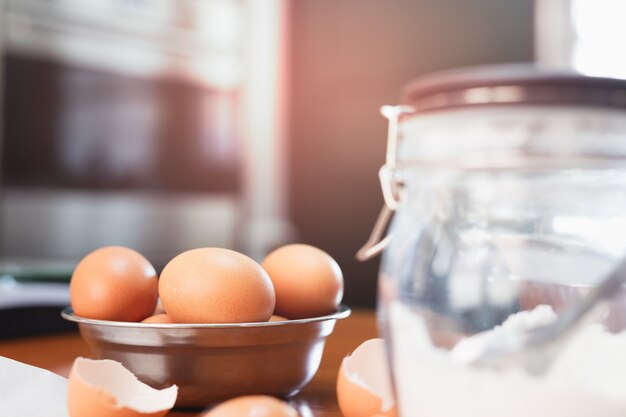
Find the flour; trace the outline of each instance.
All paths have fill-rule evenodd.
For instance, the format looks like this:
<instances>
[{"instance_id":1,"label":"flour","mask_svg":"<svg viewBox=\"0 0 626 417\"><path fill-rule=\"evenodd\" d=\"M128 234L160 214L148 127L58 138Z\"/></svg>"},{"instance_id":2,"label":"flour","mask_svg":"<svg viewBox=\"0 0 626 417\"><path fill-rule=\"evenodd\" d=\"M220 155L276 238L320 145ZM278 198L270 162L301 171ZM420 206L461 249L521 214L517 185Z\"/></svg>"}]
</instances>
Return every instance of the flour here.
<instances>
[{"instance_id":1,"label":"flour","mask_svg":"<svg viewBox=\"0 0 626 417\"><path fill-rule=\"evenodd\" d=\"M398 405L401 417L451 417L470 416L493 417L563 416L572 417L623 417L626 413L626 333L612 334L598 324L587 325L571 338L547 373L541 377L531 377L521 369L512 369L502 372L465 366L454 360L453 355L465 349L471 338L461 340L451 351L432 346L424 319L408 307L397 302L391 304L389 314L392 342L392 367L396 383ZM557 318L550 306L540 306L531 311L515 314L501 325L478 337L501 337L505 333L551 323Z\"/></svg>"}]
</instances>

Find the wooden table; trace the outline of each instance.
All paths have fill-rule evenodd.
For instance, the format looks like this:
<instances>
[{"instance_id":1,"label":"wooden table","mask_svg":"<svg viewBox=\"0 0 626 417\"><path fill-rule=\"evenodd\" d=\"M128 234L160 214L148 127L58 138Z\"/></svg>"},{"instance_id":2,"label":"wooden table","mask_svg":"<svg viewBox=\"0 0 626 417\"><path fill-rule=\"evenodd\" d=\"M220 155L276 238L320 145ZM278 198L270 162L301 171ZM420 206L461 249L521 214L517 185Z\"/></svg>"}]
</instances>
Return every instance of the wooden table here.
<instances>
[{"instance_id":1,"label":"wooden table","mask_svg":"<svg viewBox=\"0 0 626 417\"><path fill-rule=\"evenodd\" d=\"M353 351L360 343L377 335L374 313L370 311L360 311L356 310L348 319L338 321L333 334L328 338L320 368L316 375L303 391L292 399L291 403L299 410L302 417L342 417L337 405L335 390L337 373L342 359ZM70 368L75 357L80 356L90 357L90 353L86 344L77 332L67 334L23 339L0 342L0 355L29 364L50 370L64 376L68 375ZM199 416L202 412L172 411L167 417L190 417Z\"/></svg>"}]
</instances>

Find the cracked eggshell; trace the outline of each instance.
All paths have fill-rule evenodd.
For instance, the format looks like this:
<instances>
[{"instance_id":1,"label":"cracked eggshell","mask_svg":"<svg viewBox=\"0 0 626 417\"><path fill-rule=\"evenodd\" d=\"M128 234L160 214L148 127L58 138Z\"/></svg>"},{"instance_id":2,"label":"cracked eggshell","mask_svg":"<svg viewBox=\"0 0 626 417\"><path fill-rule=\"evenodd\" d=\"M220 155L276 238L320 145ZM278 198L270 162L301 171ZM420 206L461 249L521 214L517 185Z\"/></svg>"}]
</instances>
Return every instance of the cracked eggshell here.
<instances>
[{"instance_id":1,"label":"cracked eggshell","mask_svg":"<svg viewBox=\"0 0 626 417\"><path fill-rule=\"evenodd\" d=\"M368 340L363 343L349 356L343 360L339 370L337 382L337 397L340 409L345 417L371 417L375 415L382 417L396 417L397 413L394 400L383 339L378 338Z\"/></svg>"},{"instance_id":2,"label":"cracked eggshell","mask_svg":"<svg viewBox=\"0 0 626 417\"><path fill-rule=\"evenodd\" d=\"M160 390L155 389L138 380L133 373L124 367L121 363L110 360L93 360L79 357L75 360L69 377L67 399L69 417L162 417L174 406L177 397L178 389L176 385Z\"/></svg>"},{"instance_id":3,"label":"cracked eggshell","mask_svg":"<svg viewBox=\"0 0 626 417\"><path fill-rule=\"evenodd\" d=\"M231 399L220 404L202 416L204 417L300 417L299 413L291 406L285 402L270 396L262 395L252 395L248 396L244 396Z\"/></svg>"}]
</instances>

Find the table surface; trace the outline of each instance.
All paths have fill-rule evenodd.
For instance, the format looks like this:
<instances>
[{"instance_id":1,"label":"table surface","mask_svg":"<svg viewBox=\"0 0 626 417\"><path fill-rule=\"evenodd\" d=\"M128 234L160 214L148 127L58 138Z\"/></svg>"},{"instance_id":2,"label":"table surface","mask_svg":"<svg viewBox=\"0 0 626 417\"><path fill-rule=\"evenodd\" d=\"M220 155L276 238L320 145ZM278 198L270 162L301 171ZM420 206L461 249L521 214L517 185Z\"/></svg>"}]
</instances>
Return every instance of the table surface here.
<instances>
[{"instance_id":1,"label":"table surface","mask_svg":"<svg viewBox=\"0 0 626 417\"><path fill-rule=\"evenodd\" d=\"M337 405L335 390L337 373L342 359L353 351L359 344L368 339L377 337L377 332L374 313L366 310L358 311L352 313L351 317L338 321L334 331L328 338L319 370L313 379L299 394L292 398L290 402L299 410L302 417L342 417ZM77 332L58 335L22 339L0 342L0 355L32 365L47 369L67 377L73 361L77 356L89 357L90 353L86 344ZM199 410L194 412L190 411L172 411L167 417L192 417L199 416L203 413Z\"/></svg>"}]
</instances>

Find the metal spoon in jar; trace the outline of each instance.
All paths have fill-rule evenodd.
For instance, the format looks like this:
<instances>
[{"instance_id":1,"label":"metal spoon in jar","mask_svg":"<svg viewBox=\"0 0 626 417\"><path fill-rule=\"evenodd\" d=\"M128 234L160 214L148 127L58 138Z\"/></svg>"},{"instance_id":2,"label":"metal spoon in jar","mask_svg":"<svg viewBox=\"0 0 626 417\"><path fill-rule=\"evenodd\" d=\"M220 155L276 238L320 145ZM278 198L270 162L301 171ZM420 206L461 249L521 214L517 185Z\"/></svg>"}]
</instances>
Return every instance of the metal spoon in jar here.
<instances>
[{"instance_id":1,"label":"metal spoon in jar","mask_svg":"<svg viewBox=\"0 0 626 417\"><path fill-rule=\"evenodd\" d=\"M453 358L460 363L477 367L496 369L504 369L517 366L522 367L530 374L539 376L545 373L550 367L562 347L572 335L593 317L597 317L597 313L606 311L605 302L613 296L626 281L626 258L598 286L593 289L578 302L567 308L554 323L515 332L503 334L498 337L475 337L461 349L456 349L453 353Z\"/></svg>"}]
</instances>

